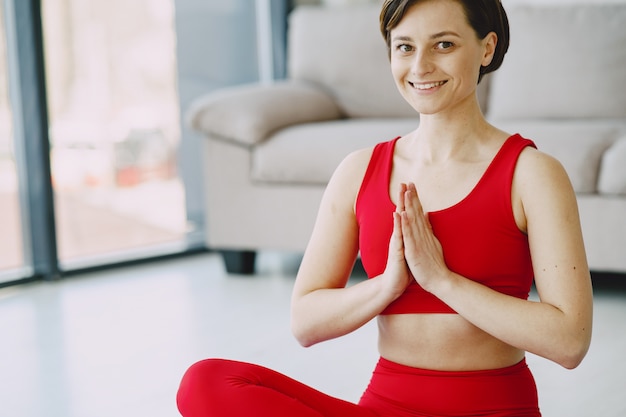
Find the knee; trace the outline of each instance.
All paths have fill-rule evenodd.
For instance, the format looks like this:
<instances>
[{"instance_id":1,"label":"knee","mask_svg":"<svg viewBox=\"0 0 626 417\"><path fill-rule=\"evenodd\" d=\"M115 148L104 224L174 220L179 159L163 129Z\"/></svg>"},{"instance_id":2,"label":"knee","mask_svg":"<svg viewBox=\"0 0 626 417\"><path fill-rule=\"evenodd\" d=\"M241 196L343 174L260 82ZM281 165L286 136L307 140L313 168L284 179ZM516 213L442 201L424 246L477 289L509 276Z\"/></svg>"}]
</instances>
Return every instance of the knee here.
<instances>
[{"instance_id":1,"label":"knee","mask_svg":"<svg viewBox=\"0 0 626 417\"><path fill-rule=\"evenodd\" d=\"M187 417L204 416L208 415L210 405L213 397L219 389L217 382L221 379L220 376L223 372L225 361L218 359L208 359L197 362L190 366L183 376L177 393L176 402L181 415Z\"/></svg>"}]
</instances>

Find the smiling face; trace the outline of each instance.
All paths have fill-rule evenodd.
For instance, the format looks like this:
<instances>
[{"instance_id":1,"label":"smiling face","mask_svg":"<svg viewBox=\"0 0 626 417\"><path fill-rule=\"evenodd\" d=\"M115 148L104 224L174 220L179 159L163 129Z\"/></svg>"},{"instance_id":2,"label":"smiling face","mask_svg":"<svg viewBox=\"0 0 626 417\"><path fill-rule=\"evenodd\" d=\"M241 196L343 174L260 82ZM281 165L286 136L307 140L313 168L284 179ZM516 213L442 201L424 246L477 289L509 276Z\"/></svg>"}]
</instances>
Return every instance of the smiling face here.
<instances>
[{"instance_id":1,"label":"smiling face","mask_svg":"<svg viewBox=\"0 0 626 417\"><path fill-rule=\"evenodd\" d=\"M400 93L415 110L422 114L430 114L458 110L461 105L477 105L475 92L479 75L480 67L488 65L491 61L498 37L492 32L483 39L479 39L467 20L462 5L454 0L424 0L410 7L400 22L390 31L390 54L392 74Z\"/></svg>"}]
</instances>

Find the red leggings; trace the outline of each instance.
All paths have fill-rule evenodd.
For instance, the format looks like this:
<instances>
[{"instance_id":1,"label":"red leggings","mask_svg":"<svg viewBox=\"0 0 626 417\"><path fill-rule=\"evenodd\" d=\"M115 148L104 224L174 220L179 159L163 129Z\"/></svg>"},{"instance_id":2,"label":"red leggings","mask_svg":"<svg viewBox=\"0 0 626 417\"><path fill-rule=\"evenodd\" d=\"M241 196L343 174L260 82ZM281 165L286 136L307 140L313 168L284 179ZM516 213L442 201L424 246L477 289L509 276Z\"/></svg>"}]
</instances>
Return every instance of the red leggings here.
<instances>
[{"instance_id":1,"label":"red leggings","mask_svg":"<svg viewBox=\"0 0 626 417\"><path fill-rule=\"evenodd\" d=\"M177 396L178 409L184 417L271 417L282 416L315 417L431 417L454 416L525 417L540 417L535 382L524 360L510 367L495 370L454 372L424 370L397 364L381 358L376 367L369 385L357 405L325 394L277 372L257 365L220 359L208 359L192 365L183 377Z\"/></svg>"}]
</instances>

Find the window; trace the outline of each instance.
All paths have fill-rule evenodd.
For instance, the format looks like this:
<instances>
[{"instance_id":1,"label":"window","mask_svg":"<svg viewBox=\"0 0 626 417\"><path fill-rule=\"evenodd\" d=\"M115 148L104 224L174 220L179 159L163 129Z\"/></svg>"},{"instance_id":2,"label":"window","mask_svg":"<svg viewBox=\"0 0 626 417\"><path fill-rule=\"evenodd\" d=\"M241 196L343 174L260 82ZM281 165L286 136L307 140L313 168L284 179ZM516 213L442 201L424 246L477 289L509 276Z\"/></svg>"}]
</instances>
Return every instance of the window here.
<instances>
[{"instance_id":1,"label":"window","mask_svg":"<svg viewBox=\"0 0 626 417\"><path fill-rule=\"evenodd\" d=\"M104 256L116 256L157 245L183 243L187 231L184 188L177 171L177 150L180 139L180 127L176 81L174 14L174 0L43 0L42 16L45 59L52 181L54 192L58 256L62 264L98 262Z\"/></svg>"},{"instance_id":2,"label":"window","mask_svg":"<svg viewBox=\"0 0 626 417\"><path fill-rule=\"evenodd\" d=\"M47 0L34 1L4 0L0 5L0 92L0 286L10 279L54 278L69 271L204 249L201 138L182 123L181 111L193 100L213 89L258 80L257 9L275 17L270 26L273 41L283 45L273 51L275 75L284 71L284 32L287 3L249 0L188 2L183 0ZM246 44L249 48L232 47Z\"/></svg>"},{"instance_id":3,"label":"window","mask_svg":"<svg viewBox=\"0 0 626 417\"><path fill-rule=\"evenodd\" d=\"M17 169L13 139L12 116L9 97L9 87L6 45L6 32L4 22L4 15L3 4L0 2L0 214L0 272L5 272L2 276L8 278L8 271L13 271L24 266L24 260L22 222L20 210L18 180Z\"/></svg>"}]
</instances>

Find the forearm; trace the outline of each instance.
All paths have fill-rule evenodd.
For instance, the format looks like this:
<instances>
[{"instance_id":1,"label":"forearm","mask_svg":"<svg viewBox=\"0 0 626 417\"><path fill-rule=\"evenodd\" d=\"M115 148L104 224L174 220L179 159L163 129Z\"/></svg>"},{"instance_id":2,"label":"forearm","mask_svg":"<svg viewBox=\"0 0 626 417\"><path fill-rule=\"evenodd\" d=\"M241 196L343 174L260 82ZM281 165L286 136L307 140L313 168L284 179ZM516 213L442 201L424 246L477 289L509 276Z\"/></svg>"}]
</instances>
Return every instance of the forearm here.
<instances>
[{"instance_id":1,"label":"forearm","mask_svg":"<svg viewBox=\"0 0 626 417\"><path fill-rule=\"evenodd\" d=\"M320 342L345 335L359 328L375 317L395 298L383 289L381 278L366 280L345 288L323 288L312 291L304 295L293 298L291 310L291 325L293 334L302 345L307 347Z\"/></svg>"},{"instance_id":2,"label":"forearm","mask_svg":"<svg viewBox=\"0 0 626 417\"><path fill-rule=\"evenodd\" d=\"M449 279L444 280L432 291L440 298L473 324L495 337L513 346L538 355L558 363L567 368L573 368L578 365L588 350L591 332L591 317L576 311L569 311L565 308L544 302L529 301L506 295L498 292L464 277L451 273Z\"/></svg>"}]
</instances>

